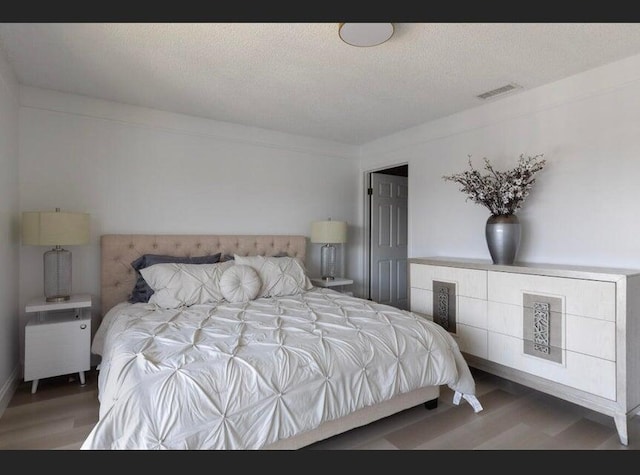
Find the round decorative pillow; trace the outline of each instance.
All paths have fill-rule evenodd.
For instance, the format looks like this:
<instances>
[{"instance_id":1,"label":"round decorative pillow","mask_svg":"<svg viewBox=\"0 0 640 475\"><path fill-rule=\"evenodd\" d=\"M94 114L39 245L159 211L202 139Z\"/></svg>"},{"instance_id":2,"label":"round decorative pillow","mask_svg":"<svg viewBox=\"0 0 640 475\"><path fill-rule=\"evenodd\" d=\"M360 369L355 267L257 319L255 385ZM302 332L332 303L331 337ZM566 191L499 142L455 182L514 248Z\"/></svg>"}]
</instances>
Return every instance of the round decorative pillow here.
<instances>
[{"instance_id":1,"label":"round decorative pillow","mask_svg":"<svg viewBox=\"0 0 640 475\"><path fill-rule=\"evenodd\" d=\"M224 271L220 278L220 289L223 296L230 303L244 302L255 299L260 292L262 283L256 270L250 266L237 264L230 267Z\"/></svg>"}]
</instances>

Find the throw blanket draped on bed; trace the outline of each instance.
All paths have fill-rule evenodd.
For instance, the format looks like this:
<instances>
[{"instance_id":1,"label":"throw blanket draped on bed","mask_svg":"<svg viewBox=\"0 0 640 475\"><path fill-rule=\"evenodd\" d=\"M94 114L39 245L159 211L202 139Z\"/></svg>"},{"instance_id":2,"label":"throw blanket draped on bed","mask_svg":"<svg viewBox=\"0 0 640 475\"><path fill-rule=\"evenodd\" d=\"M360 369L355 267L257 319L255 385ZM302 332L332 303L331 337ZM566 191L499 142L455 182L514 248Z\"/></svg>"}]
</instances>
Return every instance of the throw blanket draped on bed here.
<instances>
[{"instance_id":1,"label":"throw blanket draped on bed","mask_svg":"<svg viewBox=\"0 0 640 475\"><path fill-rule=\"evenodd\" d=\"M288 297L262 298L239 304L196 305L179 309L161 309L149 304L119 304L107 314L94 340L93 351L102 354L99 379L100 419L81 448L88 449L257 449L274 442L313 429L322 423L424 386L446 385L471 399L475 391L473 378L453 338L441 327L415 314L325 289L314 289L302 294Z\"/></svg>"}]
</instances>

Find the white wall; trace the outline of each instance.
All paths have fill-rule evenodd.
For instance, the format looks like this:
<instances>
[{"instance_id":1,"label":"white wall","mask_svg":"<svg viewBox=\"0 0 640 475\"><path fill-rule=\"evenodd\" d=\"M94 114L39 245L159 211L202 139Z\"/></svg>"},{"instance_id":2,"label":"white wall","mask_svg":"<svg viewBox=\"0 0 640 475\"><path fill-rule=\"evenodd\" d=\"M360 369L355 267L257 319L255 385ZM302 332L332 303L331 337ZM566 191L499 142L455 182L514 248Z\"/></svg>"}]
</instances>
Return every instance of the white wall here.
<instances>
[{"instance_id":1,"label":"white wall","mask_svg":"<svg viewBox=\"0 0 640 475\"><path fill-rule=\"evenodd\" d=\"M18 86L11 68L4 57L4 53L0 49L0 415L4 410L12 395L19 376L18 303L18 287L19 273L18 260L19 240L18 223L19 219L18 204Z\"/></svg>"},{"instance_id":2,"label":"white wall","mask_svg":"<svg viewBox=\"0 0 640 475\"><path fill-rule=\"evenodd\" d=\"M456 183L444 181L441 177L467 169L467 155L471 155L476 166L481 167L483 157L489 158L496 167L505 169L515 166L519 154L545 153L548 165L538 176L535 186L518 215L522 224L522 237L518 261L631 268L640 269L640 201L638 193L640 178L640 56L636 56L541 87L489 103L370 143L362 147L361 173L390 164L409 162L409 257L452 256L490 259L484 236L484 226L490 211L466 199Z\"/></svg>"},{"instance_id":3,"label":"white wall","mask_svg":"<svg viewBox=\"0 0 640 475\"><path fill-rule=\"evenodd\" d=\"M296 136L33 88L21 87L20 131L20 177L19 190L21 211L61 208L68 211L83 211L91 214L91 245L73 247L73 290L99 295L99 236L106 233L217 234L309 234L311 221L329 217L356 223L358 195L354 185L358 180L357 150L353 147ZM21 246L20 306L29 299L42 295L42 248ZM307 265L311 275L318 273L320 251L318 245L309 245ZM358 228L352 226L351 240L359 246ZM360 270L348 260L345 266Z\"/></svg>"}]
</instances>

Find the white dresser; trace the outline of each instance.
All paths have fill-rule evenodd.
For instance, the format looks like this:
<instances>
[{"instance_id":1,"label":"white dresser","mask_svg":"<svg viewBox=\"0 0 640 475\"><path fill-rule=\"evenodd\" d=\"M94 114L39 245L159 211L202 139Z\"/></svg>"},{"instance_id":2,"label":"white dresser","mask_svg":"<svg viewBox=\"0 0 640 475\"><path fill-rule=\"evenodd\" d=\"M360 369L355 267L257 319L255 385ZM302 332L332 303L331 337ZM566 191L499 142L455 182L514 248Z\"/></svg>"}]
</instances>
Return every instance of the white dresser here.
<instances>
[{"instance_id":1,"label":"white dresser","mask_svg":"<svg viewBox=\"0 0 640 475\"><path fill-rule=\"evenodd\" d=\"M598 268L536 264L494 265L489 261L435 257L409 259L410 309L446 327L453 334L470 365L614 417L621 443L628 445L627 420L640 409L640 270Z\"/></svg>"}]
</instances>

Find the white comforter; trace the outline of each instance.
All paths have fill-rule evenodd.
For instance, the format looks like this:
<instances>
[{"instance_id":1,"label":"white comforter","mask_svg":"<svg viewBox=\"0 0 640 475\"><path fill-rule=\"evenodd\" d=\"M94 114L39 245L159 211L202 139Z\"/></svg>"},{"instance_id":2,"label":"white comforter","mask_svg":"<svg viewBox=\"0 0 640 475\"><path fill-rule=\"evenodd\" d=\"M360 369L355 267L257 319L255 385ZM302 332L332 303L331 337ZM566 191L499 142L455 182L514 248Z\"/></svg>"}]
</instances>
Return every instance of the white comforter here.
<instances>
[{"instance_id":1,"label":"white comforter","mask_svg":"<svg viewBox=\"0 0 640 475\"><path fill-rule=\"evenodd\" d=\"M93 351L102 355L99 377L100 420L83 444L82 449L255 449L315 428L324 421L339 418L355 410L381 402L419 387L444 384L461 393L472 396L475 390L473 378L453 338L439 326L415 314L329 290L316 288L303 294L290 297L264 298L241 304L198 305L179 309L160 309L148 304L119 304L106 316L94 340Z\"/></svg>"}]
</instances>

